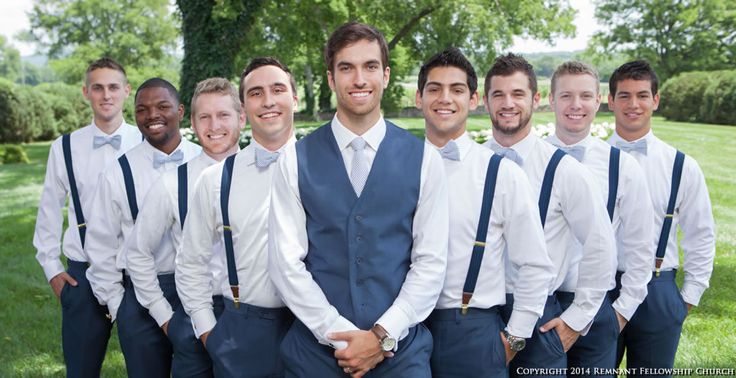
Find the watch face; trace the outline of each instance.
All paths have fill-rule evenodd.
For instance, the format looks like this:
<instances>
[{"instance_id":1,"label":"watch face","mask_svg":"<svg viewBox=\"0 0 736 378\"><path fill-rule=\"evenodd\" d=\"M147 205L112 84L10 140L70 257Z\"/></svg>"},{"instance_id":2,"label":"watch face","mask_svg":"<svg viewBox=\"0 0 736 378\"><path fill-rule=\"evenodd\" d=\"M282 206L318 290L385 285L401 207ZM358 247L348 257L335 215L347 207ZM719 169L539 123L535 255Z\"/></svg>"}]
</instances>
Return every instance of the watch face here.
<instances>
[{"instance_id":1,"label":"watch face","mask_svg":"<svg viewBox=\"0 0 736 378\"><path fill-rule=\"evenodd\" d=\"M394 338L386 337L381 341L381 346L383 351L391 351L395 348L396 344L396 340Z\"/></svg>"},{"instance_id":2,"label":"watch face","mask_svg":"<svg viewBox=\"0 0 736 378\"><path fill-rule=\"evenodd\" d=\"M525 346L525 339L521 338L519 338L512 341L514 342L510 344L511 349L517 352L523 350Z\"/></svg>"}]
</instances>

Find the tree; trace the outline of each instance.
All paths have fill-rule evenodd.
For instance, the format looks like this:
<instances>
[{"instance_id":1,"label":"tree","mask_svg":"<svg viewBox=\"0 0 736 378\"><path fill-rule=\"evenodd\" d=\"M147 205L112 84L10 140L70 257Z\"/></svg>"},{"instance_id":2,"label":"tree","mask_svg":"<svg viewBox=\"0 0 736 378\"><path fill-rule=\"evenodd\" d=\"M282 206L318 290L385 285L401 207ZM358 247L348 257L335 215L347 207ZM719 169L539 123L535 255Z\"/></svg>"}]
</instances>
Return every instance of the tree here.
<instances>
[{"instance_id":1,"label":"tree","mask_svg":"<svg viewBox=\"0 0 736 378\"><path fill-rule=\"evenodd\" d=\"M177 64L172 55L175 49L178 27L176 17L170 14L167 0L36 0L33 9L29 15L32 30L25 34L52 58L50 65L61 79L70 84L78 84L82 79L88 63L103 56L108 56L120 62L125 68L132 83L136 84L151 76L161 76L175 82L178 81Z\"/></svg>"},{"instance_id":2,"label":"tree","mask_svg":"<svg viewBox=\"0 0 736 378\"><path fill-rule=\"evenodd\" d=\"M14 82L20 75L20 66L21 64L19 51L9 44L7 42L4 36L0 35L0 76Z\"/></svg>"},{"instance_id":3,"label":"tree","mask_svg":"<svg viewBox=\"0 0 736 378\"><path fill-rule=\"evenodd\" d=\"M590 43L589 50L599 54L608 54L613 51L620 51L632 58L643 58L649 61L663 81L677 73L698 70L711 70L732 68L736 63L736 3L729 0L651 0L647 1L629 0L598 0L595 16L601 23L611 25L605 29L595 34Z\"/></svg>"}]
</instances>

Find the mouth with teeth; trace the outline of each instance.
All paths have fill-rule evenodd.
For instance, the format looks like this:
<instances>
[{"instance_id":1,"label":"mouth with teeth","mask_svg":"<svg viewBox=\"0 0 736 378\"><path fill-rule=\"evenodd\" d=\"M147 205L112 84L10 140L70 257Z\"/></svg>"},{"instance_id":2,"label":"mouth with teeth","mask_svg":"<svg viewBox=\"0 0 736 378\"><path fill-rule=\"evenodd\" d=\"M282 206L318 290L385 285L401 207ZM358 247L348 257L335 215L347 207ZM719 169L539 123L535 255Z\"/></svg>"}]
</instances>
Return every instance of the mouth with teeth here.
<instances>
[{"instance_id":1,"label":"mouth with teeth","mask_svg":"<svg viewBox=\"0 0 736 378\"><path fill-rule=\"evenodd\" d=\"M282 114L279 112L269 112L261 114L258 117L265 120L272 119L277 117Z\"/></svg>"},{"instance_id":2,"label":"mouth with teeth","mask_svg":"<svg viewBox=\"0 0 736 378\"><path fill-rule=\"evenodd\" d=\"M208 139L213 140L219 140L225 138L227 134L225 133L220 133L218 134L208 134L206 135Z\"/></svg>"},{"instance_id":3,"label":"mouth with teeth","mask_svg":"<svg viewBox=\"0 0 736 378\"><path fill-rule=\"evenodd\" d=\"M449 116L450 116L456 113L456 110L446 109L435 109L434 112L439 115L444 117Z\"/></svg>"},{"instance_id":4,"label":"mouth with teeth","mask_svg":"<svg viewBox=\"0 0 736 378\"><path fill-rule=\"evenodd\" d=\"M632 119L638 119L641 115L640 113L634 112L625 112L624 114L627 118Z\"/></svg>"},{"instance_id":5,"label":"mouth with teeth","mask_svg":"<svg viewBox=\"0 0 736 378\"><path fill-rule=\"evenodd\" d=\"M164 129L166 126L166 124L162 122L158 121L156 122L152 122L148 124L145 125L146 129L153 131L158 131L156 130Z\"/></svg>"},{"instance_id":6,"label":"mouth with teeth","mask_svg":"<svg viewBox=\"0 0 736 378\"><path fill-rule=\"evenodd\" d=\"M354 99L361 100L363 100L367 98L373 92L371 91L352 91L354 92L349 92L349 96Z\"/></svg>"},{"instance_id":7,"label":"mouth with teeth","mask_svg":"<svg viewBox=\"0 0 736 378\"><path fill-rule=\"evenodd\" d=\"M567 114L565 115L568 119L575 120L580 120L584 118L585 116L585 114Z\"/></svg>"},{"instance_id":8,"label":"mouth with teeth","mask_svg":"<svg viewBox=\"0 0 736 378\"><path fill-rule=\"evenodd\" d=\"M499 118L502 119L507 119L516 117L520 115L520 112L501 112L497 113Z\"/></svg>"}]
</instances>

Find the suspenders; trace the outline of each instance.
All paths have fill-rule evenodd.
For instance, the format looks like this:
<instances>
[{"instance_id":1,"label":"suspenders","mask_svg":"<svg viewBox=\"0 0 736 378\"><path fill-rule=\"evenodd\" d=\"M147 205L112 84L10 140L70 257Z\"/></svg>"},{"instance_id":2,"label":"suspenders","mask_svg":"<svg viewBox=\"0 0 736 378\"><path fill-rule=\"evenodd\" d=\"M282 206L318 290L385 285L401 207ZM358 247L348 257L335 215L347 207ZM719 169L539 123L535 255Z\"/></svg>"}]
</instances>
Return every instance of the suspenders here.
<instances>
[{"instance_id":1,"label":"suspenders","mask_svg":"<svg viewBox=\"0 0 736 378\"><path fill-rule=\"evenodd\" d=\"M69 183L71 197L74 205L77 224L79 234L82 248L84 248L85 243L86 225L80 201L73 168L70 141L70 134L64 134L62 137L62 146L65 165Z\"/></svg>"},{"instance_id":2,"label":"suspenders","mask_svg":"<svg viewBox=\"0 0 736 378\"><path fill-rule=\"evenodd\" d=\"M610 151L609 164L609 181L608 196L607 207L609 218L612 222L615 208L615 203L617 195L617 191L619 178L619 172L620 150L615 147L611 147Z\"/></svg>"},{"instance_id":3,"label":"suspenders","mask_svg":"<svg viewBox=\"0 0 736 378\"><path fill-rule=\"evenodd\" d=\"M468 305L474 291L478 278L480 268L486 244L487 233L494 196L499 166L502 159L501 155L493 154L489 161L486 176L482 202L481 212L469 267L463 289L461 310L462 314L466 314L468 310Z\"/></svg>"},{"instance_id":4,"label":"suspenders","mask_svg":"<svg viewBox=\"0 0 736 378\"><path fill-rule=\"evenodd\" d=\"M220 201L223 224L223 233L226 252L226 258L229 282L233 296L235 308L239 308L239 285L235 261L232 233L229 218L229 198L235 155L231 155L224 162L221 180Z\"/></svg>"},{"instance_id":5,"label":"suspenders","mask_svg":"<svg viewBox=\"0 0 736 378\"><path fill-rule=\"evenodd\" d=\"M187 162L178 167L177 178L178 176L178 206L180 221L181 228L183 229L185 220L187 213L188 190L187 185Z\"/></svg>"},{"instance_id":6,"label":"suspenders","mask_svg":"<svg viewBox=\"0 0 736 378\"><path fill-rule=\"evenodd\" d=\"M559 163L566 153L560 149L557 149L554 153L549 162L544 175L542 186L538 203L542 227L544 227L550 199L551 199L551 194L555 172Z\"/></svg>"},{"instance_id":7,"label":"suspenders","mask_svg":"<svg viewBox=\"0 0 736 378\"><path fill-rule=\"evenodd\" d=\"M660 269L663 262L667 246L667 243L673 221L674 211L677 194L680 184L684 162L685 154L678 150L674 161L671 188L669 200L656 252L655 269L656 267L656 276L660 276Z\"/></svg>"},{"instance_id":8,"label":"suspenders","mask_svg":"<svg viewBox=\"0 0 736 378\"><path fill-rule=\"evenodd\" d=\"M118 160L119 164L121 167L123 175L127 198L132 217L134 222L136 221L138 213L138 209L134 182L130 166L128 161L125 155L122 155Z\"/></svg>"}]
</instances>

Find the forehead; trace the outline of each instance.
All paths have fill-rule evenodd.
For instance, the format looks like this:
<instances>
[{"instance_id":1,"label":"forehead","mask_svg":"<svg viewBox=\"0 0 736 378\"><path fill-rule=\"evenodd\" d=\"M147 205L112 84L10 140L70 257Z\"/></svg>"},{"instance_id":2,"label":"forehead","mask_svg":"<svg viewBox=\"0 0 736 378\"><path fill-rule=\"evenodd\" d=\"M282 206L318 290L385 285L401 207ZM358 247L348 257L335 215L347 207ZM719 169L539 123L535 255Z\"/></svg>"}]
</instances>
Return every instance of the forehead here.
<instances>
[{"instance_id":1,"label":"forehead","mask_svg":"<svg viewBox=\"0 0 736 378\"><path fill-rule=\"evenodd\" d=\"M266 65L257 68L246 75L244 79L244 87L245 91L255 87L264 87L276 84L288 85L289 81L289 75L280 68L272 65Z\"/></svg>"},{"instance_id":2,"label":"forehead","mask_svg":"<svg viewBox=\"0 0 736 378\"><path fill-rule=\"evenodd\" d=\"M505 76L496 75L491 77L489 91L508 91L523 90L531 93L529 86L529 79L527 75L521 71L517 71L512 74Z\"/></svg>"},{"instance_id":3,"label":"forehead","mask_svg":"<svg viewBox=\"0 0 736 378\"><path fill-rule=\"evenodd\" d=\"M156 104L165 101L172 102L176 102L174 96L170 93L168 89L161 87L155 86L157 87L148 87L143 89L139 91L135 101L136 105L152 104Z\"/></svg>"},{"instance_id":4,"label":"forehead","mask_svg":"<svg viewBox=\"0 0 736 378\"><path fill-rule=\"evenodd\" d=\"M208 93L202 94L198 96L195 103L196 107L196 112L199 113L210 111L233 110L233 100L231 96L227 94L218 93L214 92L215 93Z\"/></svg>"},{"instance_id":5,"label":"forehead","mask_svg":"<svg viewBox=\"0 0 736 378\"><path fill-rule=\"evenodd\" d=\"M370 61L375 61L382 62L382 56L380 47L378 41L370 41L366 39L362 39L354 43L347 45L336 52L334 61L336 66L340 64L347 64L360 65Z\"/></svg>"},{"instance_id":6,"label":"forehead","mask_svg":"<svg viewBox=\"0 0 736 378\"><path fill-rule=\"evenodd\" d=\"M556 78L556 92L565 91L577 91L581 92L588 91L597 91L599 85L596 79L591 75L583 73L584 74L565 74Z\"/></svg>"},{"instance_id":7,"label":"forehead","mask_svg":"<svg viewBox=\"0 0 736 378\"><path fill-rule=\"evenodd\" d=\"M427 83L454 84L467 84L467 76L466 72L461 69L457 67L451 66L439 66L430 69L427 76Z\"/></svg>"},{"instance_id":8,"label":"forehead","mask_svg":"<svg viewBox=\"0 0 736 378\"><path fill-rule=\"evenodd\" d=\"M617 93L622 92L636 93L645 91L651 93L651 80L645 80L625 79L618 82L616 88Z\"/></svg>"},{"instance_id":9,"label":"forehead","mask_svg":"<svg viewBox=\"0 0 736 378\"><path fill-rule=\"evenodd\" d=\"M98 68L88 73L87 78L89 85L98 84L114 84L112 83L123 84L125 81L125 77L122 72L113 69L107 68Z\"/></svg>"}]
</instances>

